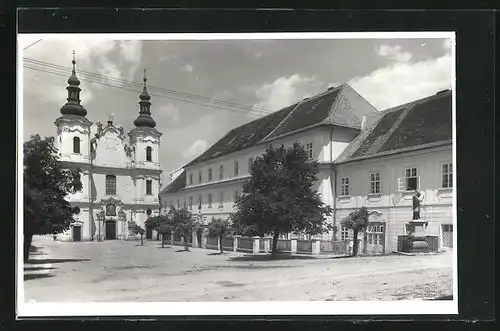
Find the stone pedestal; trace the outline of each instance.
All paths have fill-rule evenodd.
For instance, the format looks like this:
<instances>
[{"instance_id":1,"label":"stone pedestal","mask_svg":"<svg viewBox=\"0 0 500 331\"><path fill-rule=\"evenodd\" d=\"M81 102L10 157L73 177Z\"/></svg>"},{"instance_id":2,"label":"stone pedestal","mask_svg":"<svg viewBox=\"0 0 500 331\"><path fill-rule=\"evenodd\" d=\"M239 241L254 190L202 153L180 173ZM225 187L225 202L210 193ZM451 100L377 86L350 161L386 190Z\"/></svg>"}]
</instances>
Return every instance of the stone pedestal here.
<instances>
[{"instance_id":1,"label":"stone pedestal","mask_svg":"<svg viewBox=\"0 0 500 331\"><path fill-rule=\"evenodd\" d=\"M236 235L234 236L233 237L233 252L237 252L238 245L239 243L239 238L242 236Z\"/></svg>"},{"instance_id":2,"label":"stone pedestal","mask_svg":"<svg viewBox=\"0 0 500 331\"><path fill-rule=\"evenodd\" d=\"M272 238L268 237L264 237L266 238L263 238L264 242L264 252L268 253L271 249L270 246L271 248L271 242Z\"/></svg>"},{"instance_id":3,"label":"stone pedestal","mask_svg":"<svg viewBox=\"0 0 500 331\"><path fill-rule=\"evenodd\" d=\"M260 246L259 247L260 243L259 241L260 237L256 236L254 236L253 238L252 236L253 242L253 253L255 254L259 253L260 249L259 250Z\"/></svg>"},{"instance_id":4,"label":"stone pedestal","mask_svg":"<svg viewBox=\"0 0 500 331\"><path fill-rule=\"evenodd\" d=\"M196 230L192 232L192 247L197 248L198 248L198 239L197 235Z\"/></svg>"},{"instance_id":5,"label":"stone pedestal","mask_svg":"<svg viewBox=\"0 0 500 331\"><path fill-rule=\"evenodd\" d=\"M406 223L406 233L408 237L409 245L410 252L424 252L429 250L429 246L426 240L427 234L427 226L428 222L424 220L412 220Z\"/></svg>"},{"instance_id":6,"label":"stone pedestal","mask_svg":"<svg viewBox=\"0 0 500 331\"><path fill-rule=\"evenodd\" d=\"M313 238L312 241L312 255L319 255L320 253L320 246L321 242L320 238Z\"/></svg>"},{"instance_id":7,"label":"stone pedestal","mask_svg":"<svg viewBox=\"0 0 500 331\"><path fill-rule=\"evenodd\" d=\"M295 238L293 239L291 239L291 253L296 253L297 251L297 239Z\"/></svg>"}]
</instances>

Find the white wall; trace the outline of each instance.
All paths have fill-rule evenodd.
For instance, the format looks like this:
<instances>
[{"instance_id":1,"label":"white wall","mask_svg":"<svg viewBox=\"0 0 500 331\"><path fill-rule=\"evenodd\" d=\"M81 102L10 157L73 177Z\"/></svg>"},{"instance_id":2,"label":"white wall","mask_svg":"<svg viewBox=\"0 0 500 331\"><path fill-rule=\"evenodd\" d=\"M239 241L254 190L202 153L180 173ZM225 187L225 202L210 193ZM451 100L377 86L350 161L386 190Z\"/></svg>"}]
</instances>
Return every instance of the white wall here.
<instances>
[{"instance_id":1,"label":"white wall","mask_svg":"<svg viewBox=\"0 0 500 331\"><path fill-rule=\"evenodd\" d=\"M352 211L363 206L367 207L369 211L376 210L382 213L381 217L386 223L386 253L395 250L397 246L397 235L404 235L404 224L412 219L412 198L416 192L404 192L400 201L394 205L393 197L398 191L398 177L404 177L405 167L417 167L420 178L420 186L419 190L424 196L421 213L421 219L430 222L426 232L430 235L440 235L440 224L452 224L452 211L453 189L441 189L441 166L445 163L452 163L452 155L451 146L447 146L408 153L350 163L341 164L337 166L337 183L336 212L335 217L337 225ZM377 195L369 195L371 172L380 172L381 194ZM350 185L350 196L340 196L341 190L340 184L342 177L348 177Z\"/></svg>"}]
</instances>

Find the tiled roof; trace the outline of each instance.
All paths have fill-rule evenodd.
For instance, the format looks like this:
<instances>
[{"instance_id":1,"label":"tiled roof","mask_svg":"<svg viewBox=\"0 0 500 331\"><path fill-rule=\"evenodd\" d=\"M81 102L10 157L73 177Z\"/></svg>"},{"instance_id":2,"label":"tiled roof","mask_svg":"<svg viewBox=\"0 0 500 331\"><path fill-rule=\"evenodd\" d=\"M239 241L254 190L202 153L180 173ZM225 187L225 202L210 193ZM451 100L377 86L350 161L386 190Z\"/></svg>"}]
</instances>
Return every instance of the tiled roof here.
<instances>
[{"instance_id":1,"label":"tiled roof","mask_svg":"<svg viewBox=\"0 0 500 331\"><path fill-rule=\"evenodd\" d=\"M350 145L335 162L339 163L355 159L376 156L382 153L393 152L404 149L440 142L448 141L452 139L452 114L451 91L443 91L432 96L418 100L399 106L384 111L379 114L371 127L367 127Z\"/></svg>"},{"instance_id":2,"label":"tiled roof","mask_svg":"<svg viewBox=\"0 0 500 331\"><path fill-rule=\"evenodd\" d=\"M175 193L180 191L185 188L186 184L186 172L184 169L181 174L176 177L165 189L161 191L160 195L165 194Z\"/></svg>"},{"instance_id":3,"label":"tiled roof","mask_svg":"<svg viewBox=\"0 0 500 331\"><path fill-rule=\"evenodd\" d=\"M338 87L328 89L327 91L310 98L306 99L261 118L255 120L232 130L208 149L208 150L185 166L185 167L205 161L263 143L267 142L279 137L293 133L300 130L320 125L336 125L359 129L361 125L361 119L362 115L358 109L350 108L345 97L343 97L343 91L349 89L353 91L351 87L345 84ZM369 111L376 112L376 109L370 106Z\"/></svg>"}]
</instances>

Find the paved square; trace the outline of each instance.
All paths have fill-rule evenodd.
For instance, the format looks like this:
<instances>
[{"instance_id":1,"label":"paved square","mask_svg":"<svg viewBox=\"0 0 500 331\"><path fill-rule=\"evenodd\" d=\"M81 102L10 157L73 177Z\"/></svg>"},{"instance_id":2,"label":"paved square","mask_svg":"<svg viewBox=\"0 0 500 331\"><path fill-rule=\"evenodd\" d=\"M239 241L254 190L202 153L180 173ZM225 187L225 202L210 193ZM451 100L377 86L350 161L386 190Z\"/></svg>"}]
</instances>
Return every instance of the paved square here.
<instances>
[{"instance_id":1,"label":"paved square","mask_svg":"<svg viewBox=\"0 0 500 331\"><path fill-rule=\"evenodd\" d=\"M223 301L354 300L380 300L429 299L452 295L452 252L434 255L409 256L393 255L373 257L339 258L313 258L307 256L281 260L268 260L263 257L239 253L227 253L218 256L214 250L193 249L189 252L180 251L182 247L168 245L162 249L160 241L144 241L144 247L135 241L79 242L54 242L46 237L35 237L33 241L36 251L32 253L30 263L25 264L25 301L48 302L60 302L203 301Z\"/></svg>"}]
</instances>

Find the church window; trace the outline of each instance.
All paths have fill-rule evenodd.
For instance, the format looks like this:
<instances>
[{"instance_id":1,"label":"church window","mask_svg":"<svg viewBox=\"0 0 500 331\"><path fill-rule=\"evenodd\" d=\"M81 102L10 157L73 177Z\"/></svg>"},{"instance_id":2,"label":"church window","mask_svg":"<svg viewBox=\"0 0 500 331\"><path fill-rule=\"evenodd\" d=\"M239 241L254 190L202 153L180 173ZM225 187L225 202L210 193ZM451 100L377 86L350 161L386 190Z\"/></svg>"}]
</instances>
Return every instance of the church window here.
<instances>
[{"instance_id":1,"label":"church window","mask_svg":"<svg viewBox=\"0 0 500 331\"><path fill-rule=\"evenodd\" d=\"M146 194L148 195L152 195L152 180L146 180Z\"/></svg>"},{"instance_id":2,"label":"church window","mask_svg":"<svg viewBox=\"0 0 500 331\"><path fill-rule=\"evenodd\" d=\"M452 188L453 186L453 182L452 178L453 174L453 168L451 163L449 164L443 164L442 167L442 183L441 187L444 188Z\"/></svg>"},{"instance_id":3,"label":"church window","mask_svg":"<svg viewBox=\"0 0 500 331\"><path fill-rule=\"evenodd\" d=\"M147 146L146 149L146 161L150 161L151 163L152 159L152 148L149 146Z\"/></svg>"},{"instance_id":4,"label":"church window","mask_svg":"<svg viewBox=\"0 0 500 331\"><path fill-rule=\"evenodd\" d=\"M116 195L116 176L112 175L106 175L106 195Z\"/></svg>"},{"instance_id":5,"label":"church window","mask_svg":"<svg viewBox=\"0 0 500 331\"><path fill-rule=\"evenodd\" d=\"M74 137L73 140L73 153L80 154L80 138L78 137Z\"/></svg>"}]
</instances>

